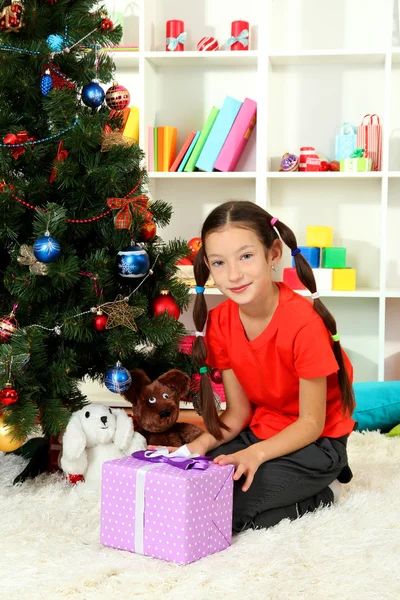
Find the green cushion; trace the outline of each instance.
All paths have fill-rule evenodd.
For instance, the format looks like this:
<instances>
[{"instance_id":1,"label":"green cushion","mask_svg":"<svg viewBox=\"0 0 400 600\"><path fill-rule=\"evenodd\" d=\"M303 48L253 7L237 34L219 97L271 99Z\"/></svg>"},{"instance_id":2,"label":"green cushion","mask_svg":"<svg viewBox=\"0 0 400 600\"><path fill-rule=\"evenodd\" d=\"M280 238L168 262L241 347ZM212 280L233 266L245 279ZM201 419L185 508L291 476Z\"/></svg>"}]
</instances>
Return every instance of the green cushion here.
<instances>
[{"instance_id":1,"label":"green cushion","mask_svg":"<svg viewBox=\"0 0 400 600\"><path fill-rule=\"evenodd\" d=\"M353 414L353 418L357 423L356 430L360 431L367 430L380 430L384 433L389 431L400 423L400 381L389 381L385 382L369 382L355 383L353 386L355 394L356 404L356 408Z\"/></svg>"}]
</instances>

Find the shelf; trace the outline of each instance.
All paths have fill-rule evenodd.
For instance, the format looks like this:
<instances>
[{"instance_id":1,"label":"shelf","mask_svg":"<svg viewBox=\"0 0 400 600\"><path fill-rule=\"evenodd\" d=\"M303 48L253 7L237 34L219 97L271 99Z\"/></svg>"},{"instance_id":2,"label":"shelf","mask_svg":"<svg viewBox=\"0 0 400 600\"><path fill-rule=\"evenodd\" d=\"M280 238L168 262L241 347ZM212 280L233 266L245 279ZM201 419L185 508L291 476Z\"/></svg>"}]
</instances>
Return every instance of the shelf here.
<instances>
[{"instance_id":1,"label":"shelf","mask_svg":"<svg viewBox=\"0 0 400 600\"><path fill-rule=\"evenodd\" d=\"M193 172L149 172L148 174L149 178L158 179L256 179L256 172L209 172L195 171Z\"/></svg>"},{"instance_id":2,"label":"shelf","mask_svg":"<svg viewBox=\"0 0 400 600\"><path fill-rule=\"evenodd\" d=\"M320 291L320 297L346 298L379 298L380 294L379 289L367 289L361 288L355 291ZM207 295L223 295L217 288L206 288L204 293ZM299 294L303 296L309 296L310 292L307 290L294 290ZM190 294L195 294L195 288L190 288ZM394 291L400 298L400 290L394 290ZM396 296L389 296L392 297L398 297Z\"/></svg>"},{"instance_id":3,"label":"shelf","mask_svg":"<svg viewBox=\"0 0 400 600\"><path fill-rule=\"evenodd\" d=\"M400 171L389 171L388 173L388 177L391 178L400 178Z\"/></svg>"},{"instance_id":4,"label":"shelf","mask_svg":"<svg viewBox=\"0 0 400 600\"><path fill-rule=\"evenodd\" d=\"M112 49L104 49L107 53L111 55L116 67L119 68L132 68L137 69L139 66L139 51L135 51L133 50L129 51L125 51Z\"/></svg>"},{"instance_id":5,"label":"shelf","mask_svg":"<svg viewBox=\"0 0 400 600\"><path fill-rule=\"evenodd\" d=\"M298 171L294 172L267 172L266 175L267 179L319 179L377 179L382 178L383 172L378 171L360 172L335 172L331 171L323 172L303 172Z\"/></svg>"},{"instance_id":6,"label":"shelf","mask_svg":"<svg viewBox=\"0 0 400 600\"><path fill-rule=\"evenodd\" d=\"M344 298L379 298L380 294L379 289L373 289L361 288L355 291L319 291L321 297ZM296 290L298 294L305 296L309 296L310 292L307 290Z\"/></svg>"},{"instance_id":7,"label":"shelf","mask_svg":"<svg viewBox=\"0 0 400 600\"><path fill-rule=\"evenodd\" d=\"M145 52L144 56L146 60L154 65L167 67L207 66L211 67L218 66L241 66L256 65L258 58L258 51L217 51L211 52L185 51L183 52Z\"/></svg>"},{"instance_id":8,"label":"shelf","mask_svg":"<svg viewBox=\"0 0 400 600\"><path fill-rule=\"evenodd\" d=\"M279 50L269 53L269 60L272 66L316 65L351 64L364 64L368 65L375 64L384 64L386 52L354 51L354 52L343 50L309 50L296 53L288 52L280 52Z\"/></svg>"},{"instance_id":9,"label":"shelf","mask_svg":"<svg viewBox=\"0 0 400 600\"><path fill-rule=\"evenodd\" d=\"M386 289L385 294L386 298L400 298L400 289Z\"/></svg>"},{"instance_id":10,"label":"shelf","mask_svg":"<svg viewBox=\"0 0 400 600\"><path fill-rule=\"evenodd\" d=\"M400 48L393 48L392 51L392 63L395 64L400 64Z\"/></svg>"}]
</instances>

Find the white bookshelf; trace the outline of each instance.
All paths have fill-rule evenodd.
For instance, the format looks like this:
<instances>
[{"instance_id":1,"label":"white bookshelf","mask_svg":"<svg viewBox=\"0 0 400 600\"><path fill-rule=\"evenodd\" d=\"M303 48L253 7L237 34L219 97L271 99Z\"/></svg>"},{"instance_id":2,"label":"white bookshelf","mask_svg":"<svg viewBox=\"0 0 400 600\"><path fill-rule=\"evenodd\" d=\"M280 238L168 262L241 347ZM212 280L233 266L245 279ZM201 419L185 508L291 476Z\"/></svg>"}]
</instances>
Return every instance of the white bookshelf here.
<instances>
[{"instance_id":1,"label":"white bookshelf","mask_svg":"<svg viewBox=\"0 0 400 600\"><path fill-rule=\"evenodd\" d=\"M180 237L187 239L199 235L201 222L214 206L230 198L247 199L264 207L295 231L299 244L304 244L307 224L334 226L334 245L347 246L348 265L357 268L357 292L328 292L321 294L337 320L342 342L355 365L355 380L400 379L400 107L400 48L392 42L393 0L335 0L218 0L138 0L134 2L109 0L106 4L111 11L125 9L126 23L123 44L139 44L139 52L114 52L116 79L131 91L132 104L140 107L140 145L146 151L147 126L171 125L178 128L178 148L191 130L201 128L212 106L220 106L227 94L242 100L247 96L258 101L257 126L235 173L149 173L149 195L172 203L174 213L170 226L159 232L165 239ZM344 120L357 125L368 112L380 115L383 128L383 171L367 173L278 173L280 160L285 150L298 154L301 146L309 144L333 160L335 136ZM231 20L244 19L250 22L250 46L247 52L196 52L196 42L205 35L213 35L222 45L229 36ZM165 52L165 22L173 17L184 20L187 33L184 53ZM210 308L224 299L217 289L207 289L206 294ZM291 266L290 253L286 250L281 267ZM191 309L183 317L185 324L192 330Z\"/></svg>"}]
</instances>

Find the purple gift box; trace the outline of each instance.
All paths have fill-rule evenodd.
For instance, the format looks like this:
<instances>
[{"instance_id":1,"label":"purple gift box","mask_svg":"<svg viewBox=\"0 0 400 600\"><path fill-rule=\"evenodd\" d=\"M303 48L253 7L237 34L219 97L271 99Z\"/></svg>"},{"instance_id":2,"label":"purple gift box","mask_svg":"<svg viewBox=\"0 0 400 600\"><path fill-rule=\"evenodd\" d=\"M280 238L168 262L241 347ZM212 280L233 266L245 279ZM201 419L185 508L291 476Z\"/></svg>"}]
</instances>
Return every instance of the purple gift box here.
<instances>
[{"instance_id":1,"label":"purple gift box","mask_svg":"<svg viewBox=\"0 0 400 600\"><path fill-rule=\"evenodd\" d=\"M229 547L232 539L233 465L221 466L203 460L203 467L179 467L164 459L159 462L151 462L130 456L103 463L100 542L104 545L178 563L184 565ZM202 459L192 459L185 462L194 462Z\"/></svg>"}]
</instances>

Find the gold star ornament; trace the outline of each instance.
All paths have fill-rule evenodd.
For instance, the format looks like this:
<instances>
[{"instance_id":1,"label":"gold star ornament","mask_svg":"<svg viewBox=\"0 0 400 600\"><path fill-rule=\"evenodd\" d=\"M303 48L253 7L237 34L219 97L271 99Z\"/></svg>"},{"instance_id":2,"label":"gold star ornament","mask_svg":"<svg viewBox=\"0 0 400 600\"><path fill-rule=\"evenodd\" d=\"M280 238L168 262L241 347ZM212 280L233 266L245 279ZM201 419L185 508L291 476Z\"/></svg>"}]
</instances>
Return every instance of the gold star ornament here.
<instances>
[{"instance_id":1,"label":"gold star ornament","mask_svg":"<svg viewBox=\"0 0 400 600\"><path fill-rule=\"evenodd\" d=\"M101 306L102 311L108 316L106 327L106 329L111 329L120 326L124 326L137 333L138 329L134 319L144 313L144 309L142 308L130 306L122 297L118 297L114 302L107 303Z\"/></svg>"}]
</instances>

